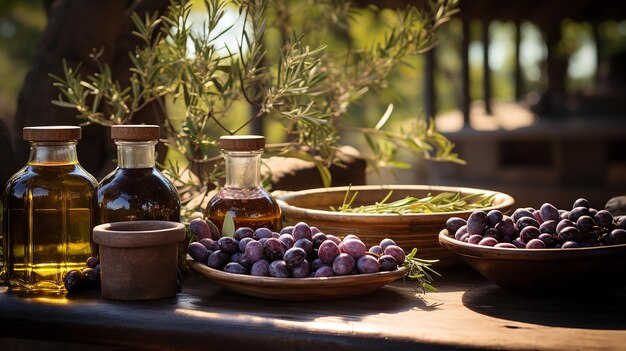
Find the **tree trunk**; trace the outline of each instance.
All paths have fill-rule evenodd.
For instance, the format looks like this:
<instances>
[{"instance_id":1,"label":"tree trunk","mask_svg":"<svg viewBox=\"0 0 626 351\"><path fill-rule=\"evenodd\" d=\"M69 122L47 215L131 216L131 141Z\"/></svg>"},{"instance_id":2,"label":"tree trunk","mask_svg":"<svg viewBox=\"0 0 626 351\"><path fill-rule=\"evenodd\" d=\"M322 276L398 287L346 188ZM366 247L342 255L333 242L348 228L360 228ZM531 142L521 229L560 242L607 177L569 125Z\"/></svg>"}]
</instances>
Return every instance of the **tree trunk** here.
<instances>
[{"instance_id":1,"label":"tree trunk","mask_svg":"<svg viewBox=\"0 0 626 351\"><path fill-rule=\"evenodd\" d=\"M97 64L88 56L94 51L104 50L99 62L111 66L114 77L124 84L128 82L130 62L128 52L140 43L132 33L134 26L130 17L133 12L143 13L165 12L170 2L166 0L48 0L44 2L48 18L48 23L37 45L35 56L19 96L15 119L13 140L15 151L14 171L25 163L28 155L28 147L21 139L21 129L26 126L47 125L76 125L80 123L75 110L54 106L50 102L58 97L59 92L49 75L52 74L63 77L63 59L67 62L68 67L75 68L81 63L80 73L83 77L98 71ZM115 148L112 142L107 128L96 125L90 125L83 128L83 139L78 146L79 161L93 175L99 179L115 167L111 161L115 158ZM164 111L153 106L148 106L133 117L133 123L159 124L165 118ZM163 148L158 154L161 161L166 154Z\"/></svg>"}]
</instances>

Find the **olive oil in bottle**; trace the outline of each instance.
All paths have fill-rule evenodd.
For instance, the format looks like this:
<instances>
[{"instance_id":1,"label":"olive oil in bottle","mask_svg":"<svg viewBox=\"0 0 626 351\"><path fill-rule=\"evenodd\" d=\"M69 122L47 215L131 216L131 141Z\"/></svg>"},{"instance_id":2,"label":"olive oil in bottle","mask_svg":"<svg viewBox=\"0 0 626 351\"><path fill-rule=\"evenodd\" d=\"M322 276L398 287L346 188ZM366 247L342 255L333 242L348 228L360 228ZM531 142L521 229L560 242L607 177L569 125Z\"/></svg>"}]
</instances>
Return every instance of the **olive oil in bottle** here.
<instances>
[{"instance_id":1,"label":"olive oil in bottle","mask_svg":"<svg viewBox=\"0 0 626 351\"><path fill-rule=\"evenodd\" d=\"M281 227L281 210L276 201L262 186L260 172L261 157L265 144L264 136L248 135L241 136L224 136L220 138L220 145L224 159L226 181L224 187L210 200L204 215L221 229L227 212L233 217L235 228L248 227L254 229L265 227L277 232Z\"/></svg>"},{"instance_id":2,"label":"olive oil in bottle","mask_svg":"<svg viewBox=\"0 0 626 351\"><path fill-rule=\"evenodd\" d=\"M10 288L16 291L50 293L65 293L63 278L69 270L85 268L86 259L93 255L94 249L91 238L91 230L95 223L96 191L97 181L79 165L76 153L76 144L81 135L81 127L67 126L54 127L25 127L23 133L24 140L30 141L31 149L27 165L15 174L6 185L4 199L4 238L3 242L6 277Z\"/></svg>"},{"instance_id":3,"label":"olive oil in bottle","mask_svg":"<svg viewBox=\"0 0 626 351\"><path fill-rule=\"evenodd\" d=\"M116 125L111 128L111 136L115 141L118 151L118 167L101 181L97 191L98 201L98 223L140 220L159 220L179 222L181 207L178 192L172 183L160 172L155 167L155 147L159 138L159 125Z\"/></svg>"}]
</instances>

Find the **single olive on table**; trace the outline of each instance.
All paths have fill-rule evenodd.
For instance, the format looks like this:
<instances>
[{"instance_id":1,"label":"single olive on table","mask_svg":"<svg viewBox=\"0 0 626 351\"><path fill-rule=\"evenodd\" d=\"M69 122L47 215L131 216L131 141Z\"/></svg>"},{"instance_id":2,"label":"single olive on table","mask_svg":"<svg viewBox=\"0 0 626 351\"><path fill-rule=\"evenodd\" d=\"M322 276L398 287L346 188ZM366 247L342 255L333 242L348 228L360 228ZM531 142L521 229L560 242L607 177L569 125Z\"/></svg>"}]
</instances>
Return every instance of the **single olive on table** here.
<instances>
[{"instance_id":1,"label":"single olive on table","mask_svg":"<svg viewBox=\"0 0 626 351\"><path fill-rule=\"evenodd\" d=\"M452 217L446 221L446 230L457 240L477 245L511 249L578 248L626 244L626 217L614 217L608 210L598 210L590 206L586 199L581 198L576 200L570 210L558 209L550 203L544 203L539 209L529 208L519 208L514 211L511 216L503 215L499 210L493 210L487 213L481 210L473 211L466 220L456 217Z\"/></svg>"},{"instance_id":2,"label":"single olive on table","mask_svg":"<svg viewBox=\"0 0 626 351\"><path fill-rule=\"evenodd\" d=\"M420 291L436 291L430 284L432 280L431 274L438 274L429 267L436 260L423 260L415 257L415 250L408 254L391 239L385 238L380 243L368 249L361 239L354 235L348 235L341 239L335 236L322 233L319 229L304 222L300 222L292 226L283 227L279 232L272 232L266 228L252 229L245 227L237 228L232 236L223 236L216 241L202 234L193 232L196 227L191 227L192 234L201 240L189 244L188 253L193 260L212 268L235 274L243 274L279 278L313 278L375 273L386 271L396 271L403 265L407 267L407 277L418 279Z\"/></svg>"}]
</instances>

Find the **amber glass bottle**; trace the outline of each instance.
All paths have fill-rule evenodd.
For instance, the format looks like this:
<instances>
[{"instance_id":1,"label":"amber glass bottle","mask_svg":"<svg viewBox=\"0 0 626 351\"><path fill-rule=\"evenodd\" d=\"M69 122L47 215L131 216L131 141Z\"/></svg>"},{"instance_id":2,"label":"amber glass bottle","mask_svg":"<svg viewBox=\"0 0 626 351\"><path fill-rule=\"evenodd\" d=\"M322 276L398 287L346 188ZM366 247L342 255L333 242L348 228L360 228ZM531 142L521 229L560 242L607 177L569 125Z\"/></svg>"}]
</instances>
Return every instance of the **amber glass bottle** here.
<instances>
[{"instance_id":1,"label":"amber glass bottle","mask_svg":"<svg viewBox=\"0 0 626 351\"><path fill-rule=\"evenodd\" d=\"M225 186L210 200L204 214L221 229L226 214L230 213L233 218L236 228L247 227L254 229L261 227L266 227L275 231L281 229L281 211L276 201L262 186L260 172L261 157L265 144L264 136L245 135L241 136L224 136L220 138L220 145L225 164Z\"/></svg>"},{"instance_id":2,"label":"amber glass bottle","mask_svg":"<svg viewBox=\"0 0 626 351\"><path fill-rule=\"evenodd\" d=\"M101 181L97 189L98 209L98 222L103 223L138 220L161 220L179 222L181 207L178 192L172 183L161 173L155 167L155 149L159 136L159 126L153 125L116 125L111 128L111 136L116 142L118 153L118 167Z\"/></svg>"},{"instance_id":3,"label":"amber glass bottle","mask_svg":"<svg viewBox=\"0 0 626 351\"><path fill-rule=\"evenodd\" d=\"M84 268L86 260L92 255L93 247L91 237L91 230L95 223L96 193L97 181L79 165L76 152L76 145L81 136L81 128L74 126L55 126L53 127L26 127L23 131L23 138L30 142L30 155L26 166L16 173L6 184L4 198L4 237L3 241L6 276L10 288L17 291L51 293L65 293L63 277L70 270Z\"/></svg>"}]
</instances>

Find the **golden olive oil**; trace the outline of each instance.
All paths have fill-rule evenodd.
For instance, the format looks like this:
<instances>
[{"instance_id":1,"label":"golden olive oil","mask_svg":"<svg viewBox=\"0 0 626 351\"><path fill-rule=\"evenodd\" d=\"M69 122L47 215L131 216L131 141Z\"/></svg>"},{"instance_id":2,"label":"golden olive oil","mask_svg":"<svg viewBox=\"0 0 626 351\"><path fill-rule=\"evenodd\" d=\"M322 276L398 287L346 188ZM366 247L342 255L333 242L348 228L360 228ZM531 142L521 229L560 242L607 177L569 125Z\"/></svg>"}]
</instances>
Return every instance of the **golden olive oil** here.
<instances>
[{"instance_id":1,"label":"golden olive oil","mask_svg":"<svg viewBox=\"0 0 626 351\"><path fill-rule=\"evenodd\" d=\"M90 176L77 164L40 164L26 166L11 178L5 190L4 223L4 243L6 271L9 285L12 290L34 292L64 293L63 278L69 270L85 268L86 259L92 256L93 248L91 237L91 231L95 221L95 180Z\"/></svg>"}]
</instances>

